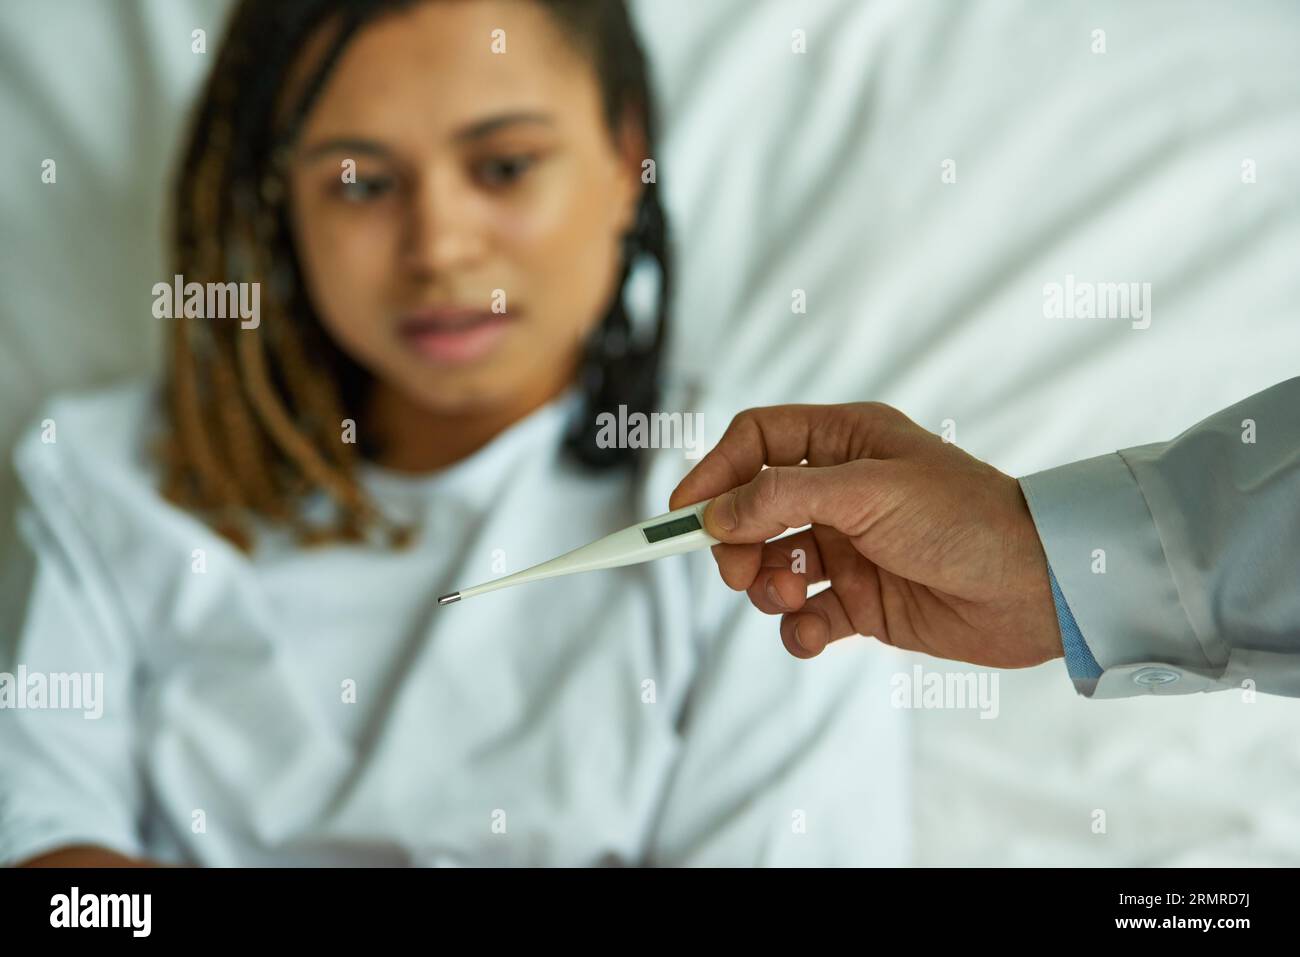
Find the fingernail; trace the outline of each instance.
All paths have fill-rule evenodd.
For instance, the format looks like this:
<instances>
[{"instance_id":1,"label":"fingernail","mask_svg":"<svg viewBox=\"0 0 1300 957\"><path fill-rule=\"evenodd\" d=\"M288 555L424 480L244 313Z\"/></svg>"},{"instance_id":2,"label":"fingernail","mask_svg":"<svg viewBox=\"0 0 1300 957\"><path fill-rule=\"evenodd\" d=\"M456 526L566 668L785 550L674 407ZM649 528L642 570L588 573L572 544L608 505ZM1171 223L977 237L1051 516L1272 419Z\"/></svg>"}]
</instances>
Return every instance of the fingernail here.
<instances>
[{"instance_id":1,"label":"fingernail","mask_svg":"<svg viewBox=\"0 0 1300 957\"><path fill-rule=\"evenodd\" d=\"M766 593L770 601L783 611L790 610L780 595L778 591L774 586L774 582L769 578L766 587Z\"/></svg>"},{"instance_id":2,"label":"fingernail","mask_svg":"<svg viewBox=\"0 0 1300 957\"><path fill-rule=\"evenodd\" d=\"M799 623L795 624L793 633L797 644L804 648L805 651L811 651L803 642L800 636L800 632Z\"/></svg>"},{"instance_id":3,"label":"fingernail","mask_svg":"<svg viewBox=\"0 0 1300 957\"><path fill-rule=\"evenodd\" d=\"M709 506L710 514L715 525L725 531L731 531L735 529L738 523L736 511L736 494L734 490L717 497Z\"/></svg>"}]
</instances>

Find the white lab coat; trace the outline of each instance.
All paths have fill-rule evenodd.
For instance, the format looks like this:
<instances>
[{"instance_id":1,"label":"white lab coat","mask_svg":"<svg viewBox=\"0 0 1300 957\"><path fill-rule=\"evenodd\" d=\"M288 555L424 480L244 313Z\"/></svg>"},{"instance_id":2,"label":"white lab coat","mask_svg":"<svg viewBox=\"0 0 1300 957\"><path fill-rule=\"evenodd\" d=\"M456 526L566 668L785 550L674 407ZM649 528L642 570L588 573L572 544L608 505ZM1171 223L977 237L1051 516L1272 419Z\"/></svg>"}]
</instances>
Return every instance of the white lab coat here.
<instances>
[{"instance_id":1,"label":"white lab coat","mask_svg":"<svg viewBox=\"0 0 1300 957\"><path fill-rule=\"evenodd\" d=\"M56 442L44 443L38 424L25 433L15 457L26 495L21 524L35 567L26 609L10 609L1 671L103 674L102 717L79 710L9 706L0 713L0 862L12 863L73 842L199 865L501 864L898 864L908 859L905 715L889 706L890 650L867 642L846 643L814 662L797 661L781 647L776 625L722 585L708 551L637 566L521 586L438 609L436 596L534 563L666 509L670 488L690 464L679 449L658 452L641 475L585 475L560 456L559 436L573 393L522 420L474 455L437 474L414 479L367 467L362 480L393 515L424 520L427 532L410 554L352 545L303 550L276 534L250 559L159 496L141 451L156 417L151 391L138 384L54 402L38 419L54 420Z\"/></svg>"}]
</instances>

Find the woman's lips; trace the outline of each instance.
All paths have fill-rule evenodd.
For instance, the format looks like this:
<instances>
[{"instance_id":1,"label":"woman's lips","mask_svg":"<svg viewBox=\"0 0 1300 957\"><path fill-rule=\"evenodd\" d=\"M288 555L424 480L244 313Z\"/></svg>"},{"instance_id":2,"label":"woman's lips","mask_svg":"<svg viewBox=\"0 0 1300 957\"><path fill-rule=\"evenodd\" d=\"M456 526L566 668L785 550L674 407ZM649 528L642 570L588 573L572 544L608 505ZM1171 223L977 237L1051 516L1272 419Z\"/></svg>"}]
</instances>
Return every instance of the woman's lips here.
<instances>
[{"instance_id":1,"label":"woman's lips","mask_svg":"<svg viewBox=\"0 0 1300 957\"><path fill-rule=\"evenodd\" d=\"M414 350L428 360L442 365L460 365L478 361L490 353L506 335L513 316L484 312L441 312L435 317L425 315L409 317L401 322L399 332L404 341Z\"/></svg>"}]
</instances>

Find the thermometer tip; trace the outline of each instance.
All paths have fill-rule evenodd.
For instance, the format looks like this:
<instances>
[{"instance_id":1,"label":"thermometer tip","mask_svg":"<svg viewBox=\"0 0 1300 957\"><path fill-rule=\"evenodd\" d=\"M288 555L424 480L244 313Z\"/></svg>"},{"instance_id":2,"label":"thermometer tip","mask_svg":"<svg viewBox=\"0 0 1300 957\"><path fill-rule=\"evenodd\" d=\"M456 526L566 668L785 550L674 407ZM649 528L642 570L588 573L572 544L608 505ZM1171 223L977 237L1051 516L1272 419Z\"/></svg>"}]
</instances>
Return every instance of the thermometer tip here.
<instances>
[{"instance_id":1,"label":"thermometer tip","mask_svg":"<svg viewBox=\"0 0 1300 957\"><path fill-rule=\"evenodd\" d=\"M460 592L454 592L438 598L438 605L441 606L450 604L460 600L461 596Z\"/></svg>"}]
</instances>

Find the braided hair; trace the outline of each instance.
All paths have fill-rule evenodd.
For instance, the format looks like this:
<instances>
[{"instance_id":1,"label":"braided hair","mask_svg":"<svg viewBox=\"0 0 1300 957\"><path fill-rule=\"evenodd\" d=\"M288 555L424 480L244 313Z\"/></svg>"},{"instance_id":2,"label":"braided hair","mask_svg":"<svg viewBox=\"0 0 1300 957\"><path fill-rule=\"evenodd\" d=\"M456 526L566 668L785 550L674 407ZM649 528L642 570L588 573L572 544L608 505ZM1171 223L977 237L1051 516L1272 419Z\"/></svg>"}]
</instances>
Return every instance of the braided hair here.
<instances>
[{"instance_id":1,"label":"braided hair","mask_svg":"<svg viewBox=\"0 0 1300 957\"><path fill-rule=\"evenodd\" d=\"M374 452L364 438L357 444L339 441L342 420L362 409L372 377L331 340L312 307L291 237L286 201L288 156L299 131L350 40L372 19L410 6L418 0L242 0L236 9L193 118L173 197L171 251L175 272L190 282L260 282L261 321L256 329L176 319L171 325L163 398L164 427L158 448L165 498L202 516L217 532L246 552L255 545L251 518L291 526L302 543L363 540L377 533L398 548L409 542L414 530L392 524L369 498L355 476L359 459ZM668 230L654 181L643 188L635 226L625 237L621 271L609 311L585 342L580 367L581 412L570 421L564 440L565 454L584 468L600 471L632 465L638 450L597 444L599 413L652 410L658 398L671 285ZM649 156L657 144L657 122L645 59L623 0L538 0L596 67L606 125L616 131L630 107L639 110ZM637 335L623 298L632 269L646 256L653 262L658 287L651 328ZM287 103L286 90L293 65L310 38L329 25L328 48ZM305 495L322 491L333 505L333 521L320 527L308 524L299 507Z\"/></svg>"}]
</instances>

